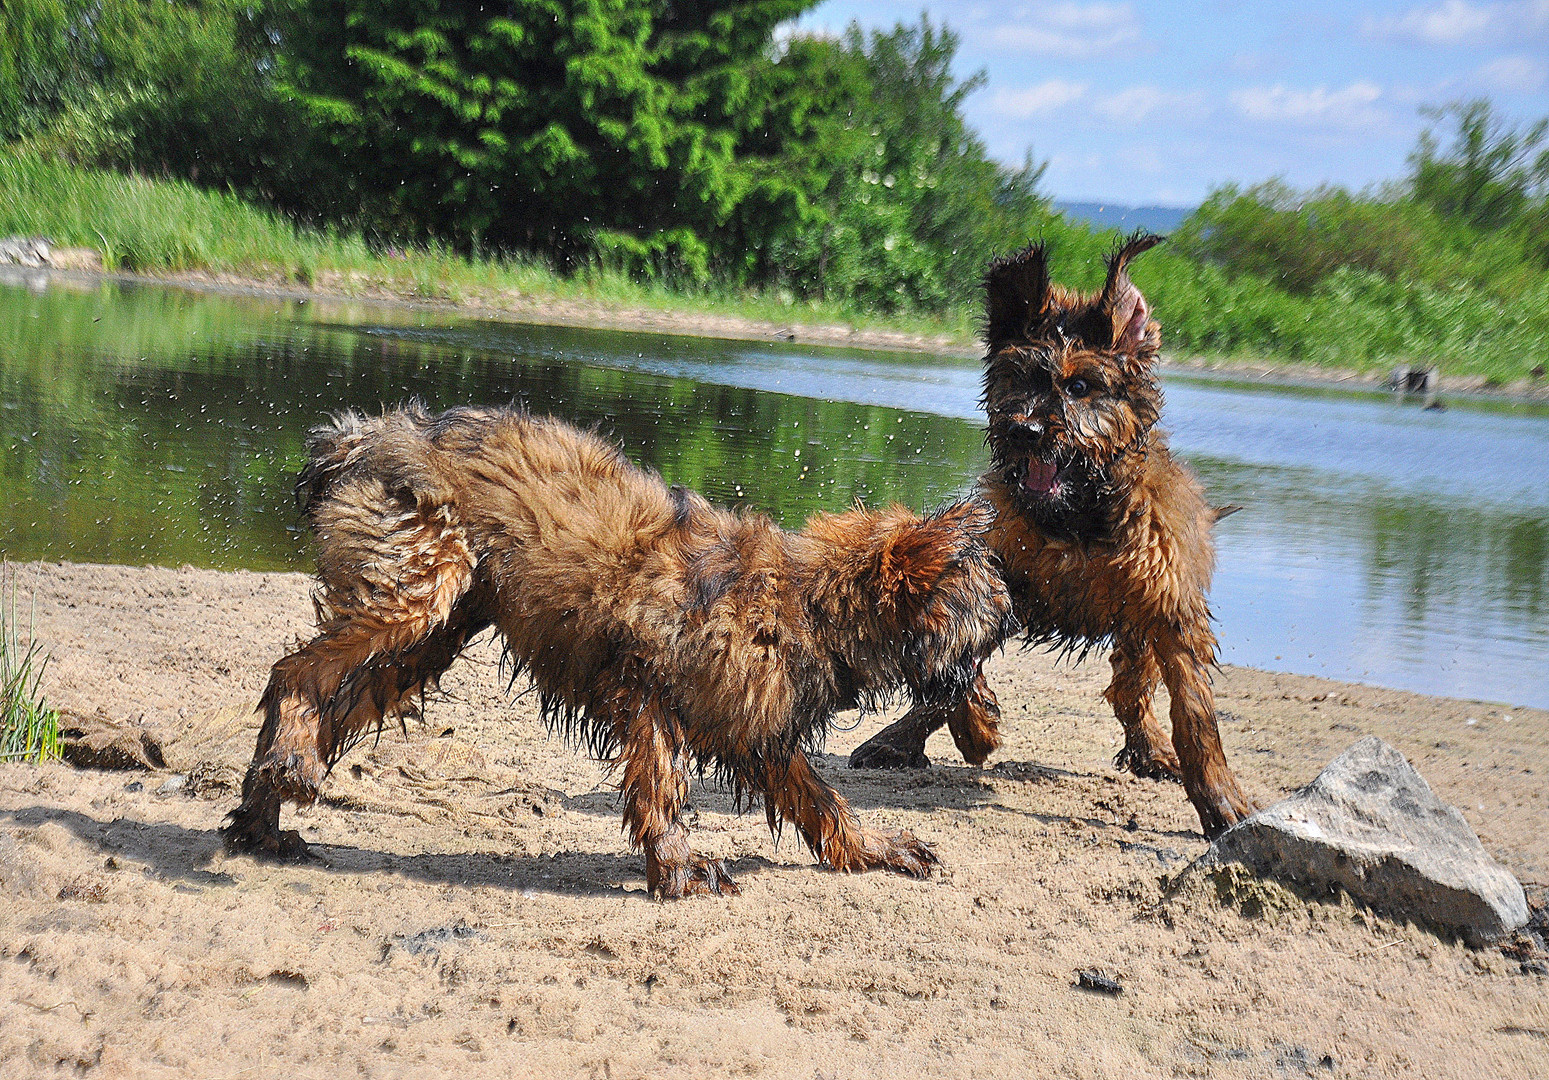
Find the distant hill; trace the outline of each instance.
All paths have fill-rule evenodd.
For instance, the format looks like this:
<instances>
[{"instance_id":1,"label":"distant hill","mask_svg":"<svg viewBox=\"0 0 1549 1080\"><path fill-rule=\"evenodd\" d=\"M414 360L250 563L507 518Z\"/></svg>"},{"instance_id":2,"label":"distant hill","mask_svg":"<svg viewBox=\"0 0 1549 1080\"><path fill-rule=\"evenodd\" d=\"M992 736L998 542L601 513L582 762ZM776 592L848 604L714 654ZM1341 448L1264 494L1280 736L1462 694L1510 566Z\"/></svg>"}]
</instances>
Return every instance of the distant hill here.
<instances>
[{"instance_id":1,"label":"distant hill","mask_svg":"<svg viewBox=\"0 0 1549 1080\"><path fill-rule=\"evenodd\" d=\"M1056 201L1053 208L1071 221L1085 222L1099 229L1115 228L1126 231L1142 228L1164 234L1172 231L1192 212L1192 208L1153 206L1134 207L1092 202L1066 202Z\"/></svg>"}]
</instances>

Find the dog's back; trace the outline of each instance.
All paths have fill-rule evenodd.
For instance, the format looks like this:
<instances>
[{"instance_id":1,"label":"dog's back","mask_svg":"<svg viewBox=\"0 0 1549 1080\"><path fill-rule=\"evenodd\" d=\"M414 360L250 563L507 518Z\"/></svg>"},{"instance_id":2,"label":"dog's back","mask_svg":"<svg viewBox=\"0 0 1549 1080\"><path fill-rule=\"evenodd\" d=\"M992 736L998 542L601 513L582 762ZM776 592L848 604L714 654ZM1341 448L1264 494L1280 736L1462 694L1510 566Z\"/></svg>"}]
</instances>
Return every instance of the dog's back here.
<instances>
[{"instance_id":1,"label":"dog's back","mask_svg":"<svg viewBox=\"0 0 1549 1080\"><path fill-rule=\"evenodd\" d=\"M408 567L424 571L425 582L462 581L479 596L516 657L531 665L540 683L578 686L622 643L661 654L670 651L680 630L686 561L691 550L706 547L728 528L747 523L631 464L612 443L562 422L512 409L462 408L435 415L413 405L375 418L347 412L311 434L309 462L298 481L298 496L316 538L323 595L359 590L362 581L384 589ZM558 639L572 643L564 652L551 648Z\"/></svg>"},{"instance_id":2,"label":"dog's back","mask_svg":"<svg viewBox=\"0 0 1549 1080\"><path fill-rule=\"evenodd\" d=\"M459 525L478 549L557 549L623 552L686 523L685 498L692 499L694 511L709 508L702 499L668 490L657 477L634 466L611 443L562 422L513 409L457 408L433 416L418 403L374 417L347 411L309 434L309 459L295 486L299 503L322 543L328 543L339 515L398 517L414 512Z\"/></svg>"}]
</instances>

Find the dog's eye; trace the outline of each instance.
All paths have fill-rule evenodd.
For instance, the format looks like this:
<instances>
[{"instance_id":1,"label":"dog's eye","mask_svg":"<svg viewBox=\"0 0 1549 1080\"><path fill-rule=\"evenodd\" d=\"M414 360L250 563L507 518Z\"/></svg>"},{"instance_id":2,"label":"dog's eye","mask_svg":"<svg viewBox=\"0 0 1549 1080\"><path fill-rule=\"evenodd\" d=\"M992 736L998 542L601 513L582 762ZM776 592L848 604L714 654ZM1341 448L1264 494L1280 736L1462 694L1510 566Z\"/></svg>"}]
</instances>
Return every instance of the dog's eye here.
<instances>
[{"instance_id":1,"label":"dog's eye","mask_svg":"<svg viewBox=\"0 0 1549 1080\"><path fill-rule=\"evenodd\" d=\"M1082 378L1075 378L1066 383L1065 388L1068 393L1073 397L1083 397L1088 395L1093 389L1087 380Z\"/></svg>"}]
</instances>

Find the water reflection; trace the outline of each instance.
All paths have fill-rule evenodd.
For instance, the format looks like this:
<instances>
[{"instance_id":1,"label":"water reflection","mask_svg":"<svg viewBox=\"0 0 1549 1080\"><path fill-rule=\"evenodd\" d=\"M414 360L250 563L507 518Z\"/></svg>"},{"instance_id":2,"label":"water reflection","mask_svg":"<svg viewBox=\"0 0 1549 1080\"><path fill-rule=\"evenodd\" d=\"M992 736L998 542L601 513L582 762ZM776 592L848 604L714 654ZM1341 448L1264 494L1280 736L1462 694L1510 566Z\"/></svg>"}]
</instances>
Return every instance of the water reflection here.
<instances>
[{"instance_id":1,"label":"water reflection","mask_svg":"<svg viewBox=\"0 0 1549 1080\"><path fill-rule=\"evenodd\" d=\"M983 462L976 364L936 358L461 321L363 305L292 303L103 284L81 292L0 290L0 548L10 557L259 568L304 568L307 559L288 493L309 426L346 404L372 410L417 394L432 406L512 400L612 433L634 458L720 502L768 509L787 525L860 498L931 506L966 488ZM1174 378L1166 418L1176 450L1195 465L1216 500L1248 506L1219 526L1220 564L1213 598L1226 660L1520 704L1549 705L1549 418L1523 410L1421 412L1378 397L1284 392Z\"/></svg>"},{"instance_id":2,"label":"water reflection","mask_svg":"<svg viewBox=\"0 0 1549 1080\"><path fill-rule=\"evenodd\" d=\"M7 506L0 518L0 545L14 558L48 557L273 569L307 565L289 496L290 479L302 463L306 431L329 412L349 406L372 410L416 396L437 409L460 403L517 402L609 433L636 460L723 503L768 509L785 524L798 524L816 509L841 510L858 499L932 506L969 487L983 436L972 422L846 400L799 396L577 360L584 355L617 356L623 334L537 327L521 342L483 351L409 327L368 326L362 331L308 317L310 307L190 297L165 290L132 288L84 298L47 291L37 296L0 289L0 416L0 442L11 449L0 471ZM680 340L647 339L669 354ZM228 326L211 322L212 311L227 313Z\"/></svg>"}]
</instances>

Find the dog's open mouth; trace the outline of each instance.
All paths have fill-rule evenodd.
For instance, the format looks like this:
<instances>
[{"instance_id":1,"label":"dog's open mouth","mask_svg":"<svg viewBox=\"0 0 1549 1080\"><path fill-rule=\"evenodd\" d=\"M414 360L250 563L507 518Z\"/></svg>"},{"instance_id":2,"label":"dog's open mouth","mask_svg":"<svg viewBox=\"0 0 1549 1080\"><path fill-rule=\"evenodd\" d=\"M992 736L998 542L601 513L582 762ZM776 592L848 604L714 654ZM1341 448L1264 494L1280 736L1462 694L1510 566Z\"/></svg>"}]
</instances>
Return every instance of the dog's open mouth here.
<instances>
[{"instance_id":1,"label":"dog's open mouth","mask_svg":"<svg viewBox=\"0 0 1549 1080\"><path fill-rule=\"evenodd\" d=\"M1022 489L1025 494L1040 498L1052 498L1059 494L1060 486L1058 475L1058 467L1054 464L1030 457L1024 467L1021 482Z\"/></svg>"}]
</instances>

